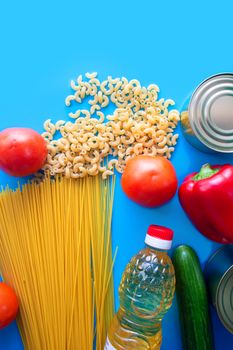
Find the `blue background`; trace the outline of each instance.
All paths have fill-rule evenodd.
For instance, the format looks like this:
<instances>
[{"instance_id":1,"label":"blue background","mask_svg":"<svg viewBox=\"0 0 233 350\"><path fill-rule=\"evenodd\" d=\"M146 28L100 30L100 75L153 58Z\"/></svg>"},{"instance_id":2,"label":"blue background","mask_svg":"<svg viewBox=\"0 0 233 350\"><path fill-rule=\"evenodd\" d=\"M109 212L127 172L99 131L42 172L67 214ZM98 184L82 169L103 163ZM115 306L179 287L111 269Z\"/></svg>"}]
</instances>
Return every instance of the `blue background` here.
<instances>
[{"instance_id":1,"label":"blue background","mask_svg":"<svg viewBox=\"0 0 233 350\"><path fill-rule=\"evenodd\" d=\"M102 79L108 75L139 79L143 84L156 83L162 88L160 96L173 98L177 103L177 109L181 107L185 99L202 80L210 75L225 71L233 71L232 18L233 2L224 0L220 2L206 1L158 1L154 0L134 1L45 1L6 1L0 5L0 128L15 126L25 126L34 128L41 133L43 121L48 118L55 120L62 119L68 114L63 100L70 93L69 80L86 71L98 71ZM175 230L174 246L181 243L189 244L198 252L202 265L217 246L198 233L187 219L179 204L177 196L168 204L158 209L144 209L128 200L122 192L118 176L115 197L113 221L113 236L114 246L119 245L119 251L115 267L115 278L116 292L124 268L129 259L142 247L145 233L149 224L153 223L167 225ZM203 154L191 147L181 136L172 161L176 169L180 183L186 174L199 169L202 164L207 162L216 163L233 162L233 156L213 155ZM176 303L175 303L163 321L164 335L162 350L178 350L182 349ZM4 330L0 331L0 350L18 350L23 349L15 323ZM232 350L233 336L226 332L212 309L214 324L214 335L217 349ZM17 180L0 173L0 183L15 185Z\"/></svg>"}]
</instances>

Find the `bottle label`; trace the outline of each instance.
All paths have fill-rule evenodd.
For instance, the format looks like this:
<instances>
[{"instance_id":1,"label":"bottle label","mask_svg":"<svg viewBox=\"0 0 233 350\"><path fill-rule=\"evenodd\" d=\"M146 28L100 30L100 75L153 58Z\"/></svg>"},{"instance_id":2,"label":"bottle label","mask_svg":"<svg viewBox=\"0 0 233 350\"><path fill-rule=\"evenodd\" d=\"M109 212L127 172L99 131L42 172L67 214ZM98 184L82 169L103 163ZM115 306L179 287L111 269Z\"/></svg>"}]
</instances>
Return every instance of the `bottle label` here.
<instances>
[{"instance_id":1,"label":"bottle label","mask_svg":"<svg viewBox=\"0 0 233 350\"><path fill-rule=\"evenodd\" d=\"M114 347L113 347L109 340L108 336L106 342L104 349L105 350L118 350Z\"/></svg>"}]
</instances>

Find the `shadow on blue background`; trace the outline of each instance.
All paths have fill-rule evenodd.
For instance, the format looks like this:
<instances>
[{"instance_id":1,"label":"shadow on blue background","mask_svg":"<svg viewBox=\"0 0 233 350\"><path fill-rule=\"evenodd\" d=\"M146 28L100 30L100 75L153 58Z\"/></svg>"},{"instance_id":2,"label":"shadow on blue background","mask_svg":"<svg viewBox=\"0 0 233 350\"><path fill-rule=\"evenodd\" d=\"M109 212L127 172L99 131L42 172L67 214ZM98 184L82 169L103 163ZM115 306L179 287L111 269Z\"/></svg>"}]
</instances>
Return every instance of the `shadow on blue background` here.
<instances>
[{"instance_id":1,"label":"shadow on blue background","mask_svg":"<svg viewBox=\"0 0 233 350\"><path fill-rule=\"evenodd\" d=\"M88 71L99 71L101 80L108 75L138 78L143 84L156 83L161 87L161 97L169 97L175 99L178 109L182 106L186 98L201 81L210 75L224 71L233 71L232 20L233 2L223 0L219 3L211 1L157 1L153 0L137 1L119 1L115 3L107 1L43 1L37 2L21 1L5 2L1 4L0 19L1 44L0 87L0 128L15 126L24 126L31 127L41 132L43 121L48 118L56 120L65 118L68 112L63 100L70 93L69 80ZM120 177L117 176L113 221L113 244L120 246L114 272L116 295L122 272L129 259L143 246L144 236L149 224L154 223L166 225L174 229L175 233L174 246L183 243L190 244L197 252L203 265L211 253L216 249L217 245L209 241L196 231L183 212L176 196L170 203L158 209L145 209L128 200L122 192L120 184ZM211 155L201 153L191 147L181 135L173 160L180 183L187 174L200 169L201 165L206 162L217 163L233 162L233 156ZM163 321L164 336L162 350L181 350L181 343L176 302ZM21 350L22 346L16 326L12 326L0 332L0 350ZM217 350L231 350L233 338L221 325L213 311L214 331ZM18 181L0 173L1 184L15 186Z\"/></svg>"}]
</instances>

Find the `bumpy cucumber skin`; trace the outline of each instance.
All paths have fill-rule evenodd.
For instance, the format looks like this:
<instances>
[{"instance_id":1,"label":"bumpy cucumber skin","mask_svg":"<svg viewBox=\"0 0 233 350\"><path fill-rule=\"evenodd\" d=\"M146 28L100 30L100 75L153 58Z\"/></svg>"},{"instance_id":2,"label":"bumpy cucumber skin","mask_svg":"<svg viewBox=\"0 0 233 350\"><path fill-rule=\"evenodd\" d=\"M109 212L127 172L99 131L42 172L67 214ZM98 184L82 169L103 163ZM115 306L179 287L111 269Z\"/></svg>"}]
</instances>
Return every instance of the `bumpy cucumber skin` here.
<instances>
[{"instance_id":1,"label":"bumpy cucumber skin","mask_svg":"<svg viewBox=\"0 0 233 350\"><path fill-rule=\"evenodd\" d=\"M211 323L210 319L206 286L199 260L194 250L190 246L182 245L175 249L173 256L173 262L176 274L176 288L181 324L183 339L183 344L184 350L213 350L214 348Z\"/></svg>"}]
</instances>

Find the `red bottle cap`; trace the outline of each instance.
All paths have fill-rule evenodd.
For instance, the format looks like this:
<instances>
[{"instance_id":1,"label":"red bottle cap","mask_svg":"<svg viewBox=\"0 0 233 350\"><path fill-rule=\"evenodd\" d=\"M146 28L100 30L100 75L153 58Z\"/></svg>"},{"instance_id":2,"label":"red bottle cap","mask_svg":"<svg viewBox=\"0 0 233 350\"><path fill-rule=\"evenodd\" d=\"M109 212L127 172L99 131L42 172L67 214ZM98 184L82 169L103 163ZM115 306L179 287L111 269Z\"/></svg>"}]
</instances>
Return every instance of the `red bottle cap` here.
<instances>
[{"instance_id":1,"label":"red bottle cap","mask_svg":"<svg viewBox=\"0 0 233 350\"><path fill-rule=\"evenodd\" d=\"M174 233L172 229L163 226L155 225L150 225L147 232L146 236L145 241L146 244L155 248L167 250L171 248Z\"/></svg>"}]
</instances>

